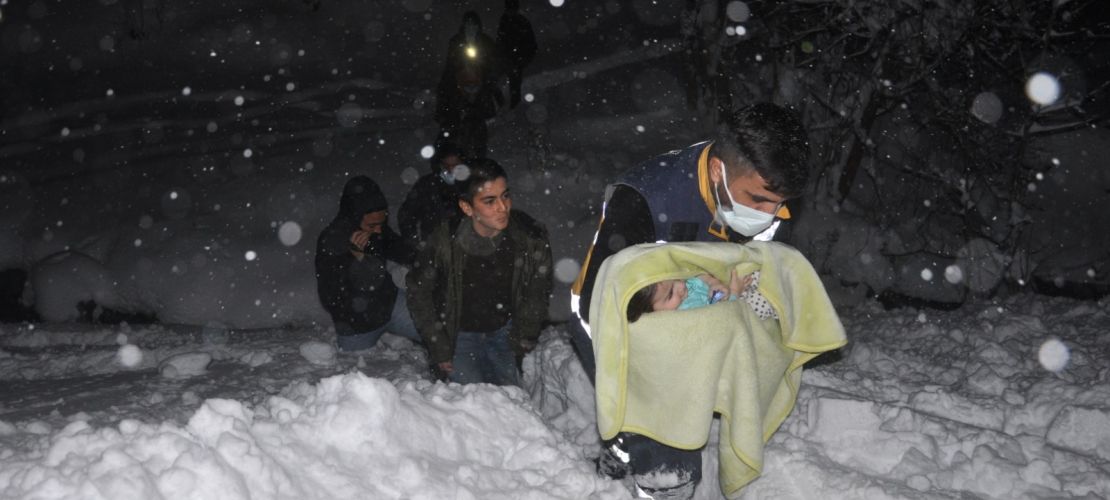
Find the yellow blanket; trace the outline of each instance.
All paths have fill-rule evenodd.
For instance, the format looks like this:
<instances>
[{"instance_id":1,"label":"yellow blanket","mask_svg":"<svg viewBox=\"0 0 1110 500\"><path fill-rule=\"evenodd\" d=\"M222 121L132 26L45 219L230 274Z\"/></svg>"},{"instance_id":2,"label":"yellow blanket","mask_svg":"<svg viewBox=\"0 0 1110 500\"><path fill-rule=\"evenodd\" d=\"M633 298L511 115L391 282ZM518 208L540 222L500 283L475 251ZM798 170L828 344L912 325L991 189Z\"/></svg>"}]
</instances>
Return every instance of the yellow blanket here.
<instances>
[{"instance_id":1,"label":"yellow blanket","mask_svg":"<svg viewBox=\"0 0 1110 500\"><path fill-rule=\"evenodd\" d=\"M594 352L597 360L596 395L599 433L606 440L621 432L633 432L680 449L698 449L706 444L714 412L720 413L720 486L730 498L762 472L764 444L794 408L802 365L819 354L845 345L845 332L818 276L807 260L793 248L775 242L753 242L743 245L727 243L691 243L645 244L628 248L607 259L599 270L590 309ZM773 306L780 319L761 320L744 301L722 302L701 308L646 314L629 326L625 312L630 296L648 283L709 273L726 282L732 267L742 276L761 269L759 290Z\"/></svg>"}]
</instances>

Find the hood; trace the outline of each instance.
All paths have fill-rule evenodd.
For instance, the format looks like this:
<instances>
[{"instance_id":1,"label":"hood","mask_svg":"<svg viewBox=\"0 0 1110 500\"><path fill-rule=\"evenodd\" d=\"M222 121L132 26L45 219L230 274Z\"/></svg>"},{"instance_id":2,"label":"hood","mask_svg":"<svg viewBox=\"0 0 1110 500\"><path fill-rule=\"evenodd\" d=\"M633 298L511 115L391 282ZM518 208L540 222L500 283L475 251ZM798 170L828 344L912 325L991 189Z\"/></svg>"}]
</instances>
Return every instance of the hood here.
<instances>
[{"instance_id":1,"label":"hood","mask_svg":"<svg viewBox=\"0 0 1110 500\"><path fill-rule=\"evenodd\" d=\"M357 221L365 214L388 209L388 203L378 184L367 176L358 176L349 179L344 187L339 206L339 212L337 217Z\"/></svg>"},{"instance_id":2,"label":"hood","mask_svg":"<svg viewBox=\"0 0 1110 500\"><path fill-rule=\"evenodd\" d=\"M482 33L482 22L480 17L475 11L471 10L464 13L463 20L459 28L459 33L465 33L468 24L475 27L478 33Z\"/></svg>"}]
</instances>

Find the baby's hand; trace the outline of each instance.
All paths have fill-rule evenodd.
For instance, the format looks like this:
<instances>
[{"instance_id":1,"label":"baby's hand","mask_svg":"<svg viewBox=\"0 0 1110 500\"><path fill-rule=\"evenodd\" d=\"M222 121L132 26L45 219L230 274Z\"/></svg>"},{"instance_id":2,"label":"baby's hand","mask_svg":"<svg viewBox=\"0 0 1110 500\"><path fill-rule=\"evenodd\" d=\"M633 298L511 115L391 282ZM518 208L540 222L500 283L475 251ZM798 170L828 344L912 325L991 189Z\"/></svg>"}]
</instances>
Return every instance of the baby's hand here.
<instances>
[{"instance_id":1,"label":"baby's hand","mask_svg":"<svg viewBox=\"0 0 1110 500\"><path fill-rule=\"evenodd\" d=\"M737 274L735 268L731 272L730 277L729 292L731 296L739 296L746 290L753 280L753 275L749 274L741 278Z\"/></svg>"}]
</instances>

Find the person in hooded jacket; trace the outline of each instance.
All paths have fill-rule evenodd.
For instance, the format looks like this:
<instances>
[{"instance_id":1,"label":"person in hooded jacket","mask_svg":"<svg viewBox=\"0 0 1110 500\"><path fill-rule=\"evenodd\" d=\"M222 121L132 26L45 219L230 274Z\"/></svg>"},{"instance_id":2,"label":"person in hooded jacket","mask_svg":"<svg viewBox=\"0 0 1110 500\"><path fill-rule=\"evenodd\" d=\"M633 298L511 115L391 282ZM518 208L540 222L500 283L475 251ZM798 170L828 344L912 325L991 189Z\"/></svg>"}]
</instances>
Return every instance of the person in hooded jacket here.
<instances>
[{"instance_id":1,"label":"person in hooded jacket","mask_svg":"<svg viewBox=\"0 0 1110 500\"><path fill-rule=\"evenodd\" d=\"M496 42L502 53L504 68L508 78L510 94L509 101L509 107L514 108L518 105L521 98L521 87L523 70L533 59L537 50L537 46L532 26L526 17L520 13L519 0L505 0L505 9L499 21Z\"/></svg>"},{"instance_id":2,"label":"person in hooded jacket","mask_svg":"<svg viewBox=\"0 0 1110 500\"><path fill-rule=\"evenodd\" d=\"M388 203L379 186L370 177L358 176L348 180L341 196L338 214L318 237L315 260L318 296L322 305L332 318L337 336L337 348L343 352L363 350L373 347L384 333L390 333L421 342L420 338L409 312L405 294L399 289L387 267L387 260L406 265L411 265L414 252L408 244L388 226Z\"/></svg>"},{"instance_id":3,"label":"person in hooded jacket","mask_svg":"<svg viewBox=\"0 0 1110 500\"><path fill-rule=\"evenodd\" d=\"M445 221L456 222L464 216L459 206L455 170L463 162L459 148L450 143L445 143L436 147L434 154L430 161L432 171L418 179L402 203L398 212L398 223L401 235L417 248L426 240L436 226Z\"/></svg>"}]
</instances>

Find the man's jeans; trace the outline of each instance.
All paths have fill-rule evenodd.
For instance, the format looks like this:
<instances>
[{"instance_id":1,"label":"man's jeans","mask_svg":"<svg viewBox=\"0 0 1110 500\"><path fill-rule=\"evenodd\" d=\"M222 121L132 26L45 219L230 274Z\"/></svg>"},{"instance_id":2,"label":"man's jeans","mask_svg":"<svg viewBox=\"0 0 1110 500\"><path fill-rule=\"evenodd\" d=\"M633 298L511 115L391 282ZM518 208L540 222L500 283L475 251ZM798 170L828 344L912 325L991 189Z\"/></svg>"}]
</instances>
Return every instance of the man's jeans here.
<instances>
[{"instance_id":1,"label":"man's jeans","mask_svg":"<svg viewBox=\"0 0 1110 500\"><path fill-rule=\"evenodd\" d=\"M369 349L375 345L384 333L389 333L410 339L416 342L422 341L408 310L405 290L399 290L389 321L384 325L374 330L364 333L349 335L337 335L337 348L341 352L359 351Z\"/></svg>"},{"instance_id":2,"label":"man's jeans","mask_svg":"<svg viewBox=\"0 0 1110 500\"><path fill-rule=\"evenodd\" d=\"M516 365L514 353L509 341L510 323L493 332L472 332L460 331L457 336L454 356L452 360L453 370L449 376L451 381L462 384L477 383L489 383L497 385L520 385L520 376Z\"/></svg>"}]
</instances>

